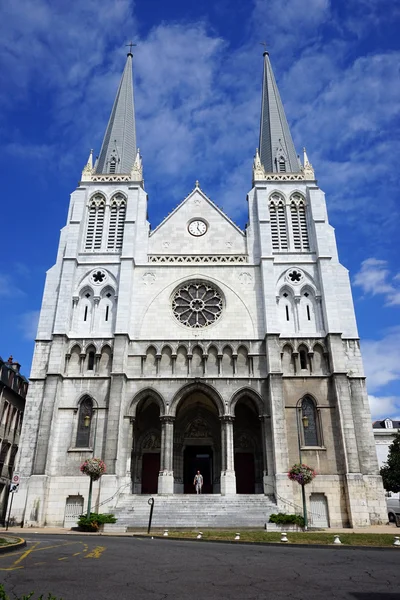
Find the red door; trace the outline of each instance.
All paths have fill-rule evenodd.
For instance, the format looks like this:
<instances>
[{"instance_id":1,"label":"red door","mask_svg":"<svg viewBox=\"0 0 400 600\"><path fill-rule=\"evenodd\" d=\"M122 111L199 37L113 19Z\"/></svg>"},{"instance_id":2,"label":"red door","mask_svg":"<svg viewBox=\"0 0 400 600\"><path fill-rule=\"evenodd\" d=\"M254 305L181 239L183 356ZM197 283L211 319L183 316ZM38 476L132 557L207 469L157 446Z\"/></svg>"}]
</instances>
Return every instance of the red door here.
<instances>
[{"instance_id":1,"label":"red door","mask_svg":"<svg viewBox=\"0 0 400 600\"><path fill-rule=\"evenodd\" d=\"M145 453L142 457L142 494L150 494L157 493L158 489L158 477L160 469L160 453Z\"/></svg>"},{"instance_id":2,"label":"red door","mask_svg":"<svg viewBox=\"0 0 400 600\"><path fill-rule=\"evenodd\" d=\"M255 494L255 474L254 455L251 453L235 453L235 463L236 485L236 490L238 494Z\"/></svg>"}]
</instances>

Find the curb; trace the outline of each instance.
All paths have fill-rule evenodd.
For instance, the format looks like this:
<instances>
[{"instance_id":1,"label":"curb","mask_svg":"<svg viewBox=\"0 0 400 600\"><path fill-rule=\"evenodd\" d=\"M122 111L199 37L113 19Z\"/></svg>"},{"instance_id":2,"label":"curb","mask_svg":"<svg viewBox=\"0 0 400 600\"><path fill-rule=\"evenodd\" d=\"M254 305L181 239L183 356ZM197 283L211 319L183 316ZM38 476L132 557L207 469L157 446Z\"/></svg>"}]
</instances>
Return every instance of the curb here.
<instances>
[{"instance_id":1,"label":"curb","mask_svg":"<svg viewBox=\"0 0 400 600\"><path fill-rule=\"evenodd\" d=\"M0 546L0 554L5 554L17 550L26 546L26 541L22 538L11 536L3 536L2 535L3 539L10 540L15 540L15 543L4 546Z\"/></svg>"},{"instance_id":2,"label":"curb","mask_svg":"<svg viewBox=\"0 0 400 600\"><path fill-rule=\"evenodd\" d=\"M184 541L202 543L209 543L222 544L239 545L271 547L281 547L316 549L360 550L365 551L377 550L378 551L391 551L395 549L395 547L379 546L363 546L340 544L342 545L328 544L301 544L297 543L267 542L233 541L235 540L215 540L191 538L172 537L154 536L138 534L139 535L133 535L134 538L163 540L168 541Z\"/></svg>"}]
</instances>

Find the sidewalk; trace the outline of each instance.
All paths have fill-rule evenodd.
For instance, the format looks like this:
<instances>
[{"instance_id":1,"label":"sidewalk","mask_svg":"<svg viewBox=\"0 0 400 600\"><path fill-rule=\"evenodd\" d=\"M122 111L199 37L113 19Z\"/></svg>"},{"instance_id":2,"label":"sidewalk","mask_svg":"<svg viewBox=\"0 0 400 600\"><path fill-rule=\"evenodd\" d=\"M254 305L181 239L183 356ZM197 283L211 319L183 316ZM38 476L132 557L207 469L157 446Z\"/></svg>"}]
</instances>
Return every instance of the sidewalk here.
<instances>
[{"instance_id":1,"label":"sidewalk","mask_svg":"<svg viewBox=\"0 0 400 600\"><path fill-rule=\"evenodd\" d=\"M124 533L118 532L107 532L94 533L74 531L60 527L32 527L22 528L13 526L9 528L7 532L4 528L0 528L0 536L5 535L20 537L25 537L31 534L49 534L54 535L67 534L71 535L108 536L117 537L115 536L127 537L131 537L135 535L142 535L146 533L148 529L141 529ZM344 533L387 534L400 535L400 529L393 524L379 525L362 528L335 528L316 531L310 531L307 533ZM152 528L152 533L161 533L163 528ZM246 531L247 528L241 528L242 531ZM194 527L192 531L198 531ZM232 531L241 530L238 528ZM174 528L169 529L174 531Z\"/></svg>"}]
</instances>

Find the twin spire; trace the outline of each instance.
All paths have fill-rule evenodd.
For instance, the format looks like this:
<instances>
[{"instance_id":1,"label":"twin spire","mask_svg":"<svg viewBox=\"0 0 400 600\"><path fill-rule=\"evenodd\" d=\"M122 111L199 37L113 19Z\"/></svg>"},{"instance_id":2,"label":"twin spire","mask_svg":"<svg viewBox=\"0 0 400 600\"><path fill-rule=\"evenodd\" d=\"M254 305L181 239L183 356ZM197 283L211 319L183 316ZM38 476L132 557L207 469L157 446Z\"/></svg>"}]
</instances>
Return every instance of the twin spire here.
<instances>
[{"instance_id":1,"label":"twin spire","mask_svg":"<svg viewBox=\"0 0 400 600\"><path fill-rule=\"evenodd\" d=\"M257 151L253 167L253 180L269 178L275 174L282 174L287 173L300 178L314 179L314 173L305 153L303 168L297 156L271 65L268 52L264 52L264 64L262 98L259 152ZM81 177L86 180L92 176L120 174L130 176L132 180L142 180L142 167L140 155L136 145L136 134L134 108L132 69L132 53L129 52L105 134L100 154L93 168L91 155Z\"/></svg>"}]
</instances>

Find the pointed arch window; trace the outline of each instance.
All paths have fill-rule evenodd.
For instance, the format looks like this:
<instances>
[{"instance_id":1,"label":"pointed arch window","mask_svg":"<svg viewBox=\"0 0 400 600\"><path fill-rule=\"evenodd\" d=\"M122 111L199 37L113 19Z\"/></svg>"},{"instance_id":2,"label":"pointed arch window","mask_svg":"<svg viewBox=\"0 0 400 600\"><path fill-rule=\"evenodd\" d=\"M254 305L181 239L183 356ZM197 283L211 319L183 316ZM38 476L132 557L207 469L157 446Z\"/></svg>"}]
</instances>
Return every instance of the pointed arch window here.
<instances>
[{"instance_id":1,"label":"pointed arch window","mask_svg":"<svg viewBox=\"0 0 400 600\"><path fill-rule=\"evenodd\" d=\"M310 396L306 396L301 400L300 409L300 413L302 432L302 440L304 446L322 446L321 432L319 420L319 415L314 401Z\"/></svg>"},{"instance_id":2,"label":"pointed arch window","mask_svg":"<svg viewBox=\"0 0 400 600\"><path fill-rule=\"evenodd\" d=\"M282 156L280 156L278 160L278 172L281 173L285 173L286 171L286 162L284 157Z\"/></svg>"},{"instance_id":3,"label":"pointed arch window","mask_svg":"<svg viewBox=\"0 0 400 600\"><path fill-rule=\"evenodd\" d=\"M79 410L76 443L76 447L82 447L86 448L90 446L91 430L91 426L93 419L93 402L90 397L86 396L81 402Z\"/></svg>"},{"instance_id":4,"label":"pointed arch window","mask_svg":"<svg viewBox=\"0 0 400 600\"><path fill-rule=\"evenodd\" d=\"M114 157L112 157L110 161L109 168L110 175L111 174L115 174L116 172L116 158Z\"/></svg>"},{"instance_id":5,"label":"pointed arch window","mask_svg":"<svg viewBox=\"0 0 400 600\"><path fill-rule=\"evenodd\" d=\"M102 241L104 225L105 209L105 200L103 196L97 194L90 202L88 210L88 217L85 244L85 250L89 251L100 250L102 246Z\"/></svg>"},{"instance_id":6,"label":"pointed arch window","mask_svg":"<svg viewBox=\"0 0 400 600\"><path fill-rule=\"evenodd\" d=\"M123 242L124 229L126 212L126 203L124 197L119 195L112 200L110 210L110 218L108 236L107 245L107 249L111 251L119 250L122 248Z\"/></svg>"},{"instance_id":7,"label":"pointed arch window","mask_svg":"<svg viewBox=\"0 0 400 600\"><path fill-rule=\"evenodd\" d=\"M293 237L294 249L301 251L306 251L310 250L306 213L306 208L303 199L297 196L292 200L290 208L291 216Z\"/></svg>"},{"instance_id":8,"label":"pointed arch window","mask_svg":"<svg viewBox=\"0 0 400 600\"><path fill-rule=\"evenodd\" d=\"M272 200L269 207L270 215L272 246L273 250L288 250L288 240L287 223L285 207L283 200L278 198Z\"/></svg>"}]
</instances>

